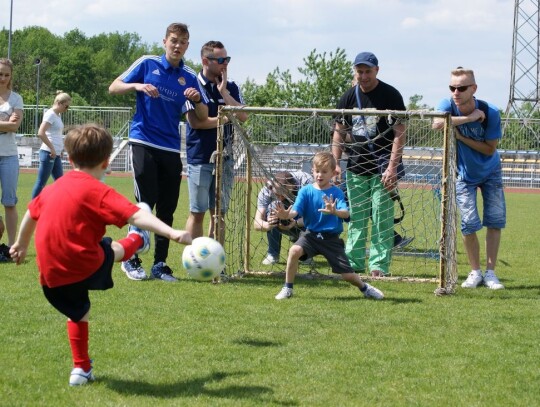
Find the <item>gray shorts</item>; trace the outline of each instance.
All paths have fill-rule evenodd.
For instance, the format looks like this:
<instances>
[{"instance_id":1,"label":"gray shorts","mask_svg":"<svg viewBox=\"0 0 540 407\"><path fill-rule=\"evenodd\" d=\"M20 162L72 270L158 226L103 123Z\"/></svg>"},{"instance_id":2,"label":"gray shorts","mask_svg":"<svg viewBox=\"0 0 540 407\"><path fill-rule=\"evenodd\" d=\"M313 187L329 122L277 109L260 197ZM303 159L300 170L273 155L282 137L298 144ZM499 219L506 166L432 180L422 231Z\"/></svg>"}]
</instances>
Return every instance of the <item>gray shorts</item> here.
<instances>
[{"instance_id":1,"label":"gray shorts","mask_svg":"<svg viewBox=\"0 0 540 407\"><path fill-rule=\"evenodd\" d=\"M355 273L349 262L348 258L345 253L345 245L343 240L339 234L331 233L320 233L309 231L305 231L301 233L299 239L293 244L302 247L304 254L300 260L305 260L319 254L324 256L327 260L333 273L339 274L350 273Z\"/></svg>"}]
</instances>

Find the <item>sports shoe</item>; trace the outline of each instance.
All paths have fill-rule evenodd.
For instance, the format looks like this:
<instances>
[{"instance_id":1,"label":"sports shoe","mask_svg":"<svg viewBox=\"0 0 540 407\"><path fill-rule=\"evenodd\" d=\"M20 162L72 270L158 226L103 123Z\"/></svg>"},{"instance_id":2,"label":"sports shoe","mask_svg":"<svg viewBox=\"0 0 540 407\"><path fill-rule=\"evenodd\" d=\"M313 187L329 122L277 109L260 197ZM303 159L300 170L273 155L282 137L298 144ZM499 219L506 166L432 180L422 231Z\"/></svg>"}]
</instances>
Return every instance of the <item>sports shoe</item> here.
<instances>
[{"instance_id":1,"label":"sports shoe","mask_svg":"<svg viewBox=\"0 0 540 407\"><path fill-rule=\"evenodd\" d=\"M145 253L149 251L151 245L150 240L150 232L146 230L141 229L133 225L130 225L128 229L128 235L132 234L136 234L140 236L141 237L143 241L142 245L138 248L136 252L137 254L141 254Z\"/></svg>"},{"instance_id":2,"label":"sports shoe","mask_svg":"<svg viewBox=\"0 0 540 407\"><path fill-rule=\"evenodd\" d=\"M142 246L136 251L137 254L141 254L149 251L151 245L150 232L146 230L140 229L138 226L130 225L128 229L128 234L138 234L142 238L143 242ZM139 208L148 212L151 213L151 209L147 204L143 202L139 202L137 205Z\"/></svg>"},{"instance_id":3,"label":"sports shoe","mask_svg":"<svg viewBox=\"0 0 540 407\"><path fill-rule=\"evenodd\" d=\"M169 266L164 262L159 262L155 264L154 264L151 270L152 276L157 279L160 279L167 282L176 282L179 280L171 274L173 274L173 273Z\"/></svg>"},{"instance_id":4,"label":"sports shoe","mask_svg":"<svg viewBox=\"0 0 540 407\"><path fill-rule=\"evenodd\" d=\"M263 259L262 264L265 265L270 265L275 264L279 261L272 255L270 254L269 253L265 259Z\"/></svg>"},{"instance_id":5,"label":"sports shoe","mask_svg":"<svg viewBox=\"0 0 540 407\"><path fill-rule=\"evenodd\" d=\"M483 281L484 281L484 285L488 288L494 290L504 289L503 283L502 285L494 272L490 271L485 273Z\"/></svg>"},{"instance_id":6,"label":"sports shoe","mask_svg":"<svg viewBox=\"0 0 540 407\"><path fill-rule=\"evenodd\" d=\"M10 247L5 244L1 243L3 244L0 244L0 262L7 262L11 261L11 256L9 252L10 248Z\"/></svg>"},{"instance_id":7,"label":"sports shoe","mask_svg":"<svg viewBox=\"0 0 540 407\"><path fill-rule=\"evenodd\" d=\"M275 297L276 300L288 299L292 297L293 295L293 290L294 289L283 286L281 290Z\"/></svg>"},{"instance_id":8,"label":"sports shoe","mask_svg":"<svg viewBox=\"0 0 540 407\"><path fill-rule=\"evenodd\" d=\"M139 257L135 256L130 259L121 263L121 268L129 279L138 281L146 279L147 277L145 270L141 266L142 261Z\"/></svg>"},{"instance_id":9,"label":"sports shoe","mask_svg":"<svg viewBox=\"0 0 540 407\"><path fill-rule=\"evenodd\" d=\"M367 283L364 283L366 287L366 288L363 292L361 289L361 291L364 295L367 298L372 298L377 300L381 300L385 297L384 296L383 292Z\"/></svg>"},{"instance_id":10,"label":"sports shoe","mask_svg":"<svg viewBox=\"0 0 540 407\"><path fill-rule=\"evenodd\" d=\"M87 372L86 372L81 368L74 368L71 372L69 381L69 385L71 386L75 386L84 385L95 380L95 378L93 374L92 368Z\"/></svg>"},{"instance_id":11,"label":"sports shoe","mask_svg":"<svg viewBox=\"0 0 540 407\"><path fill-rule=\"evenodd\" d=\"M475 288L482 284L483 280L482 273L480 272L475 271L471 271L468 276L467 279L463 282L461 286L464 288Z\"/></svg>"},{"instance_id":12,"label":"sports shoe","mask_svg":"<svg viewBox=\"0 0 540 407\"><path fill-rule=\"evenodd\" d=\"M393 249L400 249L405 247L411 243L414 239L414 237L403 237L399 235L396 235L394 239L394 245Z\"/></svg>"}]
</instances>

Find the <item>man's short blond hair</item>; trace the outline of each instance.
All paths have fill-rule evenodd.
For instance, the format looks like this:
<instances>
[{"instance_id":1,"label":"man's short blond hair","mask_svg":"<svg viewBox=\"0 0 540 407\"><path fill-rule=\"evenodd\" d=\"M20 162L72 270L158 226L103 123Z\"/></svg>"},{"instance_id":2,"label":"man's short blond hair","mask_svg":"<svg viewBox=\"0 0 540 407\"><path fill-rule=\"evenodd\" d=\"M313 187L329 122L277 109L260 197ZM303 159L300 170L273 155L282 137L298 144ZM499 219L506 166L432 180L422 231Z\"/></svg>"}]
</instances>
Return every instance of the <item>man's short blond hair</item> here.
<instances>
[{"instance_id":1,"label":"man's short blond hair","mask_svg":"<svg viewBox=\"0 0 540 407\"><path fill-rule=\"evenodd\" d=\"M472 80L473 84L476 84L474 72L472 69L466 69L462 67L457 67L451 71L451 75L454 76L469 76Z\"/></svg>"}]
</instances>

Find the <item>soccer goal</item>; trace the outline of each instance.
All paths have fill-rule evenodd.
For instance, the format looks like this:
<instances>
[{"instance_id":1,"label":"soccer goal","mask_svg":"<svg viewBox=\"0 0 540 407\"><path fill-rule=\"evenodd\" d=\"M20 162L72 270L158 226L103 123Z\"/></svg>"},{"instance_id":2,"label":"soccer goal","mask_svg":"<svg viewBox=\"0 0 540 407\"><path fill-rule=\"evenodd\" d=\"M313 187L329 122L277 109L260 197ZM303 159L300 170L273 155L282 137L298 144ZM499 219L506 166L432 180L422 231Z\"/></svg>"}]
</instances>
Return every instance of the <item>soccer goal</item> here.
<instances>
[{"instance_id":1,"label":"soccer goal","mask_svg":"<svg viewBox=\"0 0 540 407\"><path fill-rule=\"evenodd\" d=\"M268 181L276 182L275 175L279 171L311 173L311 159L318 151L331 151L335 118L344 115L364 115L367 122L385 120L391 128L398 123L406 123L407 139L403 155L404 171L393 196L393 224L394 244L390 269L392 275L384 279L404 281L429 281L438 283L436 294L453 293L457 279L456 242L457 217L455 196L456 158L455 140L448 116L440 112L414 111L340 110L239 107L222 107L219 116L220 123L232 123L234 136L233 141L224 148L221 126L218 133L216 213L220 213L222 169L224 160L233 160L235 177L228 210L225 216L225 229L222 235L227 258L227 270L228 274L261 273L284 273L288 249L293 242L287 235L281 236L281 250L277 263L262 265L268 250L267 233L255 230L254 220L257 209L257 195ZM305 277L333 277L324 257L316 256L313 261L300 265L299 274ZM344 178L348 149L344 148L344 154L339 164L343 170L343 181L339 186L353 197L353 191L347 191ZM446 122L443 131L431 130L433 118L442 118ZM234 113L240 109L249 114L249 119L244 123L238 122ZM354 202L349 201L351 212L370 204L369 202ZM362 141L348 140L341 147L346 147L352 142L361 147ZM365 257L369 256L370 237L368 235ZM346 241L348 223L342 237Z\"/></svg>"}]
</instances>

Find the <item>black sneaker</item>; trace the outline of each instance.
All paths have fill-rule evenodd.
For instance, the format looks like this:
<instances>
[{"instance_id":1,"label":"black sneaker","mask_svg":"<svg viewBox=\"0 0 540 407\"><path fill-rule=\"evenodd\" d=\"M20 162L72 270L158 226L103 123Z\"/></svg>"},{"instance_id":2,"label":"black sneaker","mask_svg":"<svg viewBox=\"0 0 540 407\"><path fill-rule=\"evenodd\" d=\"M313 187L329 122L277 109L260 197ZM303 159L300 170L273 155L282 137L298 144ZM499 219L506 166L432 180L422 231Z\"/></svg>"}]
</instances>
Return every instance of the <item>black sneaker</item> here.
<instances>
[{"instance_id":1,"label":"black sneaker","mask_svg":"<svg viewBox=\"0 0 540 407\"><path fill-rule=\"evenodd\" d=\"M10 248L10 247L5 244L0 244L0 262L7 262L11 261L11 257L9 252Z\"/></svg>"},{"instance_id":2,"label":"black sneaker","mask_svg":"<svg viewBox=\"0 0 540 407\"><path fill-rule=\"evenodd\" d=\"M169 266L164 262L159 262L155 264L154 264L151 270L152 274L154 278L169 282L175 282L179 280L171 274L173 274L173 273Z\"/></svg>"}]
</instances>

